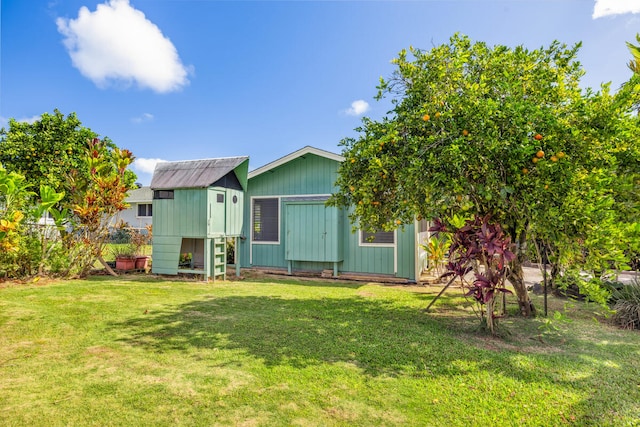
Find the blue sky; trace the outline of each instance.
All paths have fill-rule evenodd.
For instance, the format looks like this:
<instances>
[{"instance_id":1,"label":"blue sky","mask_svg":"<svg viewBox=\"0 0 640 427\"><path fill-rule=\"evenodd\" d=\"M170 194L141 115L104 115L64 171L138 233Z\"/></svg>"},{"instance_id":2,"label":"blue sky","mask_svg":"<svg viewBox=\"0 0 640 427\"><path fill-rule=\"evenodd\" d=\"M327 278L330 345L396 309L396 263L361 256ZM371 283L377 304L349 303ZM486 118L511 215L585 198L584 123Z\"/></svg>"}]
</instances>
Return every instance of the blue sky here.
<instances>
[{"instance_id":1,"label":"blue sky","mask_svg":"<svg viewBox=\"0 0 640 427\"><path fill-rule=\"evenodd\" d=\"M590 0L307 1L129 0L2 0L0 4L0 126L6 126L9 118L32 121L45 112L76 113L84 126L132 151L137 158L133 168L143 185L149 183L155 161L249 155L251 170L308 145L339 153L339 140L353 135L363 115L380 119L389 109L389 103L374 101L378 80L394 71L390 62L401 49L411 46L424 49L447 42L456 31L490 44L523 45L534 50L556 39L567 44L584 43L579 56L586 73L582 85L596 88L609 80L615 89L631 75L626 66L630 56L625 44L640 32L640 0Z\"/></svg>"}]
</instances>

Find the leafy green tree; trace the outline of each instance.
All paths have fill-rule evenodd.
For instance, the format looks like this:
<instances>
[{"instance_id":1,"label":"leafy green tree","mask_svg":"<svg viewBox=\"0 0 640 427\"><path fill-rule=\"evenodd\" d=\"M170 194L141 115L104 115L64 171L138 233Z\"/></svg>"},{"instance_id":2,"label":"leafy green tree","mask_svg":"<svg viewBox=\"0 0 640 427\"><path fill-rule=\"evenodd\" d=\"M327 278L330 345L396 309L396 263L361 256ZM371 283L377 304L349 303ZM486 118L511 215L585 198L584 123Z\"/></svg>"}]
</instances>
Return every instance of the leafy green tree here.
<instances>
[{"instance_id":1,"label":"leafy green tree","mask_svg":"<svg viewBox=\"0 0 640 427\"><path fill-rule=\"evenodd\" d=\"M52 114L45 113L33 123L19 122L14 119L9 119L9 129L0 129L0 162L8 171L19 173L25 177L34 190L33 201L37 200L40 196L39 192L40 185L46 185L58 192L65 192L66 196L61 202L62 207L68 205L71 196L66 179L74 171L86 175L90 174L84 159L87 142L99 136L95 132L83 126L75 113L65 116L56 108ZM133 172L127 170L126 177L127 181L135 182L136 177ZM103 138L104 143L111 149L117 147L107 138Z\"/></svg>"},{"instance_id":2,"label":"leafy green tree","mask_svg":"<svg viewBox=\"0 0 640 427\"><path fill-rule=\"evenodd\" d=\"M631 103L610 95L606 86L600 91L582 90L579 85L583 70L575 58L580 44L570 48L555 41L547 48L528 50L523 47L490 46L456 34L445 44L426 51L410 48L410 55L404 49L394 61L397 68L389 80L381 79L377 98L392 96L393 110L379 122L364 117L358 138L347 138L342 141L344 158L337 181L338 190L329 203L342 206L354 206L350 219L366 228L380 227L389 230L418 218L446 220L454 215L487 217L501 228L515 245L515 257L510 263L508 278L514 287L522 313L529 316L534 310L524 284L522 267L527 255L527 245L534 237L551 242L561 234L574 244L580 236L596 236L598 220L614 214L616 197L629 197L621 186L618 193L610 188L622 185L616 174L622 169L621 159L628 158L634 162L632 180L637 184L637 151L634 135L638 120L631 116Z\"/></svg>"},{"instance_id":3,"label":"leafy green tree","mask_svg":"<svg viewBox=\"0 0 640 427\"><path fill-rule=\"evenodd\" d=\"M22 195L27 199L23 203L35 217L30 221L34 223L46 211L53 217L61 241L49 241L49 237L42 234L38 237L39 245L36 252L41 255L38 271L42 272L49 253L57 257L56 271L62 275L85 275L98 258L104 265L102 253L109 229L108 225L112 217L126 207L124 200L128 191L135 186L136 175L127 168L133 160L133 154L127 150L121 150L107 138L99 140L96 133L82 126L74 112L65 117L57 108L53 114L44 113L39 120L31 124L10 120L8 129L0 129L0 163L7 171L21 175L31 191Z\"/></svg>"}]
</instances>

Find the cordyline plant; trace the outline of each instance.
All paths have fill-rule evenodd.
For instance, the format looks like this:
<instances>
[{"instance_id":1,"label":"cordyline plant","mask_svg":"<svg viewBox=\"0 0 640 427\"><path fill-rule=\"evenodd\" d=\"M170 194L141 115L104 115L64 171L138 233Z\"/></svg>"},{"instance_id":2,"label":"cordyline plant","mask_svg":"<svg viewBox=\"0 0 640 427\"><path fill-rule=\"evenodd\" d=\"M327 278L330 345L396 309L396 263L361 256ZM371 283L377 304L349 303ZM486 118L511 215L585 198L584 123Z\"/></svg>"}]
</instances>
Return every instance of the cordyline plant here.
<instances>
[{"instance_id":1,"label":"cordyline plant","mask_svg":"<svg viewBox=\"0 0 640 427\"><path fill-rule=\"evenodd\" d=\"M461 280L463 287L467 291L465 296L470 296L482 307L480 311L482 320L494 335L496 331L497 319L501 316L495 315L495 308L496 296L512 292L505 288L508 270L508 264L515 259L515 255L511 250L511 240L503 231L500 225L491 223L488 216L481 217L476 215L473 219L469 220L461 227L455 230L449 230L446 224L440 220L435 220L430 230L436 233L452 232L451 245L449 251L448 271L442 277L456 276ZM473 277L472 281L467 280L470 272Z\"/></svg>"}]
</instances>

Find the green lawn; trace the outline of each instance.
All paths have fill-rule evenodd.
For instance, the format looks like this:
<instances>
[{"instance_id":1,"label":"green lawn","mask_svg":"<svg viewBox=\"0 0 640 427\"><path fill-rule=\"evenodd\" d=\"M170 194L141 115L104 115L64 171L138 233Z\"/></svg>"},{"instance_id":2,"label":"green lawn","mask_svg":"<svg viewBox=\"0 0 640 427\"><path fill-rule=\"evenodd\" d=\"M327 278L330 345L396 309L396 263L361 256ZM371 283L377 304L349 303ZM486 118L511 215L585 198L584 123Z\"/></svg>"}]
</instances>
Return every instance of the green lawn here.
<instances>
[{"instance_id":1,"label":"green lawn","mask_svg":"<svg viewBox=\"0 0 640 427\"><path fill-rule=\"evenodd\" d=\"M444 300L437 302L431 313L422 312L439 288L394 287L371 284L295 280L275 282L235 281L210 283L161 281L130 276L125 278L96 277L88 280L5 286L0 292L0 424L8 426L161 425L330 426L388 426L637 425L640 418L640 333L620 330L593 320L589 307L577 304L569 310L570 323L562 323L560 332L540 336L541 320L506 319L501 325L512 333L501 339L488 337L476 330L477 319L460 305L459 290L453 290ZM555 307L563 301L552 300Z\"/></svg>"}]
</instances>

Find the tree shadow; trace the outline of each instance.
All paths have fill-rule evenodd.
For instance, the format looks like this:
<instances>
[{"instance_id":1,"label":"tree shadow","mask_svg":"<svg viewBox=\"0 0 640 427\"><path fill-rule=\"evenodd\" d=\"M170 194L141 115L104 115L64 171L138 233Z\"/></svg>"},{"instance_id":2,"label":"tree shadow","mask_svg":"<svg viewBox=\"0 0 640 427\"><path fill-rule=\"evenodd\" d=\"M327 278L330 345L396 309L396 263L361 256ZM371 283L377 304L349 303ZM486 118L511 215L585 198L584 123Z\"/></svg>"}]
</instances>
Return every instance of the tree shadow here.
<instances>
[{"instance_id":1,"label":"tree shadow","mask_svg":"<svg viewBox=\"0 0 640 427\"><path fill-rule=\"evenodd\" d=\"M469 324L469 313L455 313L447 317L432 316L415 307L400 307L385 300L363 297L321 299L291 299L269 296L229 296L189 302L111 325L122 334L121 341L159 353L199 349L224 349L240 351L261 360L268 366L285 365L302 368L327 363L345 362L356 366L366 375L453 377L466 374L469 366L490 372L492 376L510 377L525 384L533 382L559 386L586 396L575 408L576 420L595 425L615 414L616 404L624 406L623 414L636 409L640 398L640 388L632 381L640 377L640 365L627 357L640 354L637 346L622 341L598 344L605 347L612 358L602 363L589 356L589 347L594 344L592 338L576 336L566 338L551 350L543 348L538 352L525 351L515 343L512 347L493 344L502 342L495 338L468 339L474 335L469 328L457 329L461 323ZM592 388L609 378L629 382L620 390L618 402L608 402ZM561 366L567 366L567 358L574 358L569 365L581 375L565 376ZM610 408L609 413L593 414L594 408ZM525 353L530 362L522 363L521 356ZM603 396L616 395L613 391Z\"/></svg>"}]
</instances>

